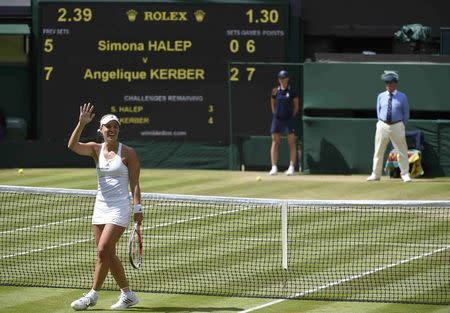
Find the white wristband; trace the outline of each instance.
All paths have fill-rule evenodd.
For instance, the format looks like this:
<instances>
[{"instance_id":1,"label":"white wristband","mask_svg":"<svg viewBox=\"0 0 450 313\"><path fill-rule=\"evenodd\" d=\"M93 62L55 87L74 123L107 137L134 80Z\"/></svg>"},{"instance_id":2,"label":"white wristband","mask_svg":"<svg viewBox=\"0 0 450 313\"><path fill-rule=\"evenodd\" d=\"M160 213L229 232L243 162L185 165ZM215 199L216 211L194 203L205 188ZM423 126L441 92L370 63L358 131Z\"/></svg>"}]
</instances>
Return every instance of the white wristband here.
<instances>
[{"instance_id":1,"label":"white wristband","mask_svg":"<svg viewBox=\"0 0 450 313\"><path fill-rule=\"evenodd\" d=\"M134 213L143 213L143 209L141 204L134 204Z\"/></svg>"}]
</instances>

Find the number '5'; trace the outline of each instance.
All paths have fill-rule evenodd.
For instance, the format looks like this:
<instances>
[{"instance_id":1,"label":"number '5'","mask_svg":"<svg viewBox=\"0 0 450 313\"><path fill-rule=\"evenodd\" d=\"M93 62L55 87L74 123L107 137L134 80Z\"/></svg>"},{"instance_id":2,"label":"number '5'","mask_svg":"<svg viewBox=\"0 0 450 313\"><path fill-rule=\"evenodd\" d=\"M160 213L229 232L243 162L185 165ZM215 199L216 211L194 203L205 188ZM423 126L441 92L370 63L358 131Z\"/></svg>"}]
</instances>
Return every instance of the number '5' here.
<instances>
[{"instance_id":1,"label":"number '5'","mask_svg":"<svg viewBox=\"0 0 450 313\"><path fill-rule=\"evenodd\" d=\"M46 40L45 38L44 45L44 51L48 53L52 52L54 47L53 40L52 38L47 38Z\"/></svg>"}]
</instances>

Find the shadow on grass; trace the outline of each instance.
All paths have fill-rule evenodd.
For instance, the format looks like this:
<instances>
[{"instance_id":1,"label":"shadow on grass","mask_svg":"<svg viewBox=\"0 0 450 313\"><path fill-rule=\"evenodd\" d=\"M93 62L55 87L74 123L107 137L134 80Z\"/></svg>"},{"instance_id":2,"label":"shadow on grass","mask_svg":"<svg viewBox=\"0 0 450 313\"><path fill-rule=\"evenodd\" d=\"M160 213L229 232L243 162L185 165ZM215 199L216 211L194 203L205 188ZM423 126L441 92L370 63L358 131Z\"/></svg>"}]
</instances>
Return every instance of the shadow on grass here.
<instances>
[{"instance_id":1,"label":"shadow on grass","mask_svg":"<svg viewBox=\"0 0 450 313\"><path fill-rule=\"evenodd\" d=\"M244 310L243 308L229 307L143 307L135 306L137 307L132 307L125 310L117 310L114 312L173 312L180 312L178 313L187 312L185 313L192 312L238 312ZM88 311L106 311L101 309L91 309Z\"/></svg>"}]
</instances>

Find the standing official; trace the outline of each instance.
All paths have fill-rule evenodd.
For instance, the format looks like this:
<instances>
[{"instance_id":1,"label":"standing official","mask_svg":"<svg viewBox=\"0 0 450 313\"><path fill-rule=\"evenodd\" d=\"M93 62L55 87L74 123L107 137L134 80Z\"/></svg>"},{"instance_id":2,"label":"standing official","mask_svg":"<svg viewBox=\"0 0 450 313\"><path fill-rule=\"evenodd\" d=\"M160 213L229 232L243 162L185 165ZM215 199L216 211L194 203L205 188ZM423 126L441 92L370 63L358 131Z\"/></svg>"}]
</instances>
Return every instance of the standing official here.
<instances>
[{"instance_id":1,"label":"standing official","mask_svg":"<svg viewBox=\"0 0 450 313\"><path fill-rule=\"evenodd\" d=\"M409 119L410 114L408 100L405 94L397 90L397 86L399 78L398 72L390 71L385 71L380 78L386 83L386 91L379 94L377 100L377 115L378 121L376 126L375 145L372 174L367 179L367 181L379 181L382 173L383 157L390 139L394 147L398 151L398 161L400 165L401 177L404 182L412 182L409 174L408 149L405 134L405 126Z\"/></svg>"},{"instance_id":2,"label":"standing official","mask_svg":"<svg viewBox=\"0 0 450 313\"><path fill-rule=\"evenodd\" d=\"M278 157L278 150L281 134L286 134L290 152L290 165L285 174L289 176L294 175L296 159L296 138L295 134L296 122L295 117L299 111L299 97L289 84L289 75L287 71L283 70L278 73L279 86L272 90L271 103L271 108L273 116L271 127L272 140L271 151L271 158L272 166L269 175L276 175L278 171L277 165Z\"/></svg>"}]
</instances>

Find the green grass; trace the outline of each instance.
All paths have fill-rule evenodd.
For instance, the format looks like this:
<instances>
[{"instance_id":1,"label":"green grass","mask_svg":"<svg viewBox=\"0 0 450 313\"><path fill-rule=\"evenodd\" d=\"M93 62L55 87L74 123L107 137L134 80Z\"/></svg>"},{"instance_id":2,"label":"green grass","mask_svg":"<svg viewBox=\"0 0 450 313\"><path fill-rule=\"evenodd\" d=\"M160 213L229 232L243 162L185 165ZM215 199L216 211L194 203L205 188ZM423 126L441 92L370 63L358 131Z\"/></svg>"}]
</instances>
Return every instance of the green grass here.
<instances>
[{"instance_id":1,"label":"green grass","mask_svg":"<svg viewBox=\"0 0 450 313\"><path fill-rule=\"evenodd\" d=\"M239 298L234 298L207 296L197 296L150 294L139 293L141 302L135 307L126 311L131 312L166 313L236 313L242 310L264 304L272 301L267 299ZM81 295L81 290L63 289L6 287L0 287L0 313L71 313L75 312L69 307L70 302ZM449 313L449 306L424 305L376 303L335 302L313 301L298 301L290 300L256 311L269 313L406 313ZM108 313L117 312L109 310L109 306L117 300L117 292L101 291L98 304L87 311Z\"/></svg>"},{"instance_id":2,"label":"green grass","mask_svg":"<svg viewBox=\"0 0 450 313\"><path fill-rule=\"evenodd\" d=\"M143 192L155 192L206 195L253 197L266 197L304 199L403 199L407 200L416 199L450 199L450 177L427 179L417 179L411 184L404 184L398 179L383 178L381 182L366 183L364 175L345 176L299 175L292 177L281 175L273 177L268 176L266 172L246 172L202 170L143 170L141 174L141 188ZM0 184L91 189L97 188L95 169L24 169L24 174L18 174L17 169L8 169L0 170ZM256 180L256 176L262 176L261 182Z\"/></svg>"},{"instance_id":3,"label":"green grass","mask_svg":"<svg viewBox=\"0 0 450 313\"><path fill-rule=\"evenodd\" d=\"M365 176L323 176L301 175L293 177L278 176L269 178L266 173L256 172L246 172L178 170L143 170L141 178L142 192L149 192L275 198L314 199L450 199L450 178L420 179L411 184L405 184L397 180L386 179L378 183L365 183ZM270 299L194 296L140 293L141 303L130 311L147 312L236 312L270 302ZM83 290L15 287L0 287L0 312L73 312L68 305L74 299L80 296ZM450 312L450 306L380 303L297 301L291 300L272 305L256 312L424 312ZM0 184L91 189L96 189L95 169L25 169L23 174L18 174L16 169L0 170ZM109 305L115 301L118 292L102 291L100 301L94 309L108 312ZM405 221L397 221L387 224L382 242L389 241L395 244L396 232L401 225L406 225ZM326 233L319 233L323 236L310 241L320 248L320 243L339 238L338 234L342 231L337 224L328 231L334 232L333 237L327 237ZM179 218L179 213L174 211L158 221L156 215L154 222L162 223ZM306 221L308 216L303 214L295 226L300 230L306 225L314 225L313 221ZM397 285L412 278L409 276L399 277L388 287L392 290L399 290ZM343 257L354 250L354 245L347 246L341 242L342 250L338 253ZM147 235L168 235L172 230L176 233L181 229L161 229ZM160 249L159 254L168 253L167 248L154 239L152 249ZM418 275L428 266L422 259L417 261ZM188 231L196 229L210 229L207 223L200 222ZM251 221L252 214L243 214L239 216L240 222ZM71 241L73 234L80 233L80 229L67 232L67 240ZM442 264L442 275L449 275L448 264ZM360 253L360 257L374 253L368 248ZM381 226L384 221L377 221L375 217L371 217L370 222ZM311 261L296 265L301 269L309 266ZM70 262L70 256L74 253L69 248L66 262ZM85 279L89 280L90 269L86 267ZM433 225L428 226L442 229L447 224ZM393 248L392 260L399 260ZM414 225L420 222L418 218L409 222ZM339 221L339 217L331 217L330 222ZM88 221L82 231L89 232ZM364 224L364 218L353 225ZM2 268L2 272L8 272L12 268ZM439 276L436 268L431 268L432 272ZM259 245L252 245L247 248L257 249ZM261 176L263 181L257 181L256 176ZM385 274L382 272L373 275L374 277ZM30 246L36 240L31 237ZM148 212L147 222L152 218ZM222 247L226 246L227 242L221 242ZM386 279L380 276L380 283ZM209 237L216 234L208 232ZM51 277L51 270L46 276ZM361 231L355 228L356 234ZM152 257L148 254L147 260ZM81 280L82 285L86 284Z\"/></svg>"}]
</instances>

